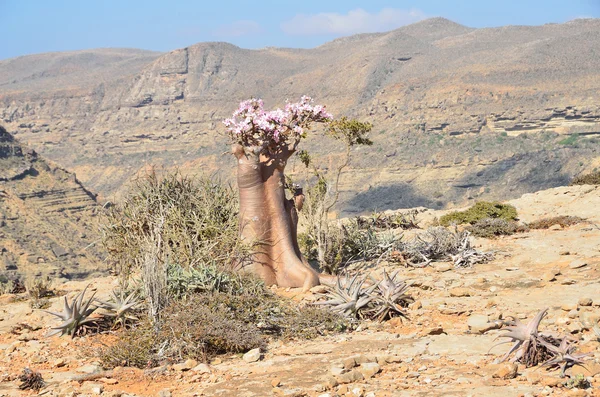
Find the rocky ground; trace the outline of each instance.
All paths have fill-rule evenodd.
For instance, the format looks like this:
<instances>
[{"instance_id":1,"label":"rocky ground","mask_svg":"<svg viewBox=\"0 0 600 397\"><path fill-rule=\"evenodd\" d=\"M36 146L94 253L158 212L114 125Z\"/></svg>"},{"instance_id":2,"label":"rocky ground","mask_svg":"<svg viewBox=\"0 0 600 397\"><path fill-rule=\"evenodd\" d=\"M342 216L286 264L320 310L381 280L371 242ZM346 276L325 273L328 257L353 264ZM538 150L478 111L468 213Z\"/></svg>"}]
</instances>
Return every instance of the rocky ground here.
<instances>
[{"instance_id":1,"label":"rocky ground","mask_svg":"<svg viewBox=\"0 0 600 397\"><path fill-rule=\"evenodd\" d=\"M495 251L494 261L467 269L454 269L449 263L438 263L423 269L399 268L401 277L413 283L410 292L416 300L408 310L409 320L394 319L385 323L365 322L355 332L321 338L307 342L275 342L263 354L219 357L208 364L189 361L151 371L127 368L104 372L93 357L93 349L111 341L112 335L99 335L72 339L45 336L56 321L43 311L31 309L28 302L10 294L0 297L0 396L19 396L35 394L18 389L18 376L25 367L40 371L48 385L39 392L49 396L101 395L106 396L500 396L600 396L600 338L591 328L600 319L600 214L600 187L579 186L557 188L524 196L511 202L518 210L522 221L528 222L544 217L566 214L586 218L588 222L564 228L554 227L491 240L475 239L477 248ZM494 363L509 349L509 345L500 345L490 350L499 334L496 321L513 315L525 322L547 306L548 314L539 329L569 335L578 341L578 352L589 353L584 367L570 368L567 378L560 378L558 372L508 363ZM83 281L72 281L57 287L71 297L88 283L103 296L116 284L112 277ZM294 290L279 290L295 300L313 300L315 295ZM429 210L421 213L421 224L425 225L442 212ZM570 387L578 374L591 384L585 389ZM391 263L367 269L373 274L392 269ZM60 309L60 298L53 298L51 309Z\"/></svg>"}]
</instances>

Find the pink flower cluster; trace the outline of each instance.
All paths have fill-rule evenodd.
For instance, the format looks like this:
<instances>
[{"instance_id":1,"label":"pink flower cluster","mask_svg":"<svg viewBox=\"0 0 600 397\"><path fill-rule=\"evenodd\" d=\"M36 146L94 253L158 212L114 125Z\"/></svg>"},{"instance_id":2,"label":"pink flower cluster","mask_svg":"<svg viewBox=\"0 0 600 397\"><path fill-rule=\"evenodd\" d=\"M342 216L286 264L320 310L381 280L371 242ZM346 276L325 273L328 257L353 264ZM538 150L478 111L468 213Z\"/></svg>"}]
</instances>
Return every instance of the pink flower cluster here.
<instances>
[{"instance_id":1,"label":"pink flower cluster","mask_svg":"<svg viewBox=\"0 0 600 397\"><path fill-rule=\"evenodd\" d=\"M233 139L245 145L260 145L264 143L282 144L292 139L299 139L304 137L305 132L313 122L324 122L332 119L332 115L326 112L325 107L320 105L313 105L312 97L304 96L296 103L286 103L284 110L278 108L271 111L264 111L263 100L254 98L241 102L239 108L234 112L232 117L224 120L224 124Z\"/></svg>"}]
</instances>

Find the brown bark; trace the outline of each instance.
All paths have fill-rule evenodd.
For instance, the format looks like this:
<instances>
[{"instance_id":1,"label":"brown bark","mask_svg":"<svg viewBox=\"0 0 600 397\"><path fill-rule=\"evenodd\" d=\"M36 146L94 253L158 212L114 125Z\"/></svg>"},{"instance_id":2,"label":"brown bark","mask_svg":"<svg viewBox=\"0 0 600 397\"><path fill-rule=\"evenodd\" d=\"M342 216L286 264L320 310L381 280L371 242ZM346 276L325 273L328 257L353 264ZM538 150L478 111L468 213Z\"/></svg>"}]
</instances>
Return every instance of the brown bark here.
<instances>
[{"instance_id":1,"label":"brown bark","mask_svg":"<svg viewBox=\"0 0 600 397\"><path fill-rule=\"evenodd\" d=\"M269 285L275 284L284 287L300 287L307 289L319 284L319 275L302 258L297 241L297 225L298 217L293 199L286 199L284 170L288 159L293 153L293 149L281 148L278 152L267 155L261 154L259 147L246 147L236 144L231 149L238 162L238 184L240 199L240 236L243 241L254 244L255 248L252 261L246 269L258 275Z\"/></svg>"}]
</instances>

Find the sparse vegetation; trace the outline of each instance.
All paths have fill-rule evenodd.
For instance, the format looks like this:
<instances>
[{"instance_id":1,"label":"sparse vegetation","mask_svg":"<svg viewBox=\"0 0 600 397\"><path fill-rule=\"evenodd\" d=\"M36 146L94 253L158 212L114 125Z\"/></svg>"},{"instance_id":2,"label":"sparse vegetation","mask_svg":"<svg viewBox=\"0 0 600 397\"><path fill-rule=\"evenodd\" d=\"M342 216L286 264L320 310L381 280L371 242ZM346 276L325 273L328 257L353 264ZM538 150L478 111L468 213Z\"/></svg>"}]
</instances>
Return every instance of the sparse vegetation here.
<instances>
[{"instance_id":1,"label":"sparse vegetation","mask_svg":"<svg viewBox=\"0 0 600 397\"><path fill-rule=\"evenodd\" d=\"M465 228L474 236L486 238L493 238L498 236L509 235L526 230L526 228L520 225L515 221L506 220L501 218L485 218Z\"/></svg>"},{"instance_id":2,"label":"sparse vegetation","mask_svg":"<svg viewBox=\"0 0 600 397\"><path fill-rule=\"evenodd\" d=\"M139 326L125 331L114 345L102 349L99 356L104 366L109 368L125 364L140 367L190 358L205 361L218 354L229 353L241 353L256 347L264 347L270 338L295 339L310 339L316 336L345 330L349 325L348 321L331 311L312 307L297 308L294 304L263 290L260 295L244 293L239 295L221 292L194 294L189 296L184 300L174 300L165 310L160 320L158 331L150 323L144 322ZM141 341L137 345L130 342L136 340Z\"/></svg>"},{"instance_id":3,"label":"sparse vegetation","mask_svg":"<svg viewBox=\"0 0 600 397\"><path fill-rule=\"evenodd\" d=\"M574 225L585 221L584 219L576 216L555 216L557 217L545 218L527 224L528 228L533 229L547 229L555 225L558 225L562 227L566 227Z\"/></svg>"},{"instance_id":4,"label":"sparse vegetation","mask_svg":"<svg viewBox=\"0 0 600 397\"><path fill-rule=\"evenodd\" d=\"M471 246L470 232L466 230L459 231L456 227L453 230L440 226L428 228L425 232L418 235L411 241L401 244L400 249L400 255L397 255L398 259L405 262L406 266L417 267L423 267L429 265L432 261L441 260L449 260L453 262L455 267L470 267L477 263L482 263L490 260L494 257L493 253L479 251Z\"/></svg>"},{"instance_id":5,"label":"sparse vegetation","mask_svg":"<svg viewBox=\"0 0 600 397\"><path fill-rule=\"evenodd\" d=\"M497 218L509 221L517 220L518 215L515 207L511 205L497 202L489 202L481 201L465 211L455 211L441 217L439 221L441 225L445 226L465 224L473 224L484 219L490 218L495 219Z\"/></svg>"},{"instance_id":6,"label":"sparse vegetation","mask_svg":"<svg viewBox=\"0 0 600 397\"><path fill-rule=\"evenodd\" d=\"M316 260L323 271L332 274L340 274L352 262L377 259L394 249L401 239L401 236L389 231L377 232L371 224L358 222L359 217L346 222L329 222L326 234L321 235L321 257L319 257L319 243L313 239L314 234L299 234L299 243L301 248L308 260Z\"/></svg>"},{"instance_id":7,"label":"sparse vegetation","mask_svg":"<svg viewBox=\"0 0 600 397\"><path fill-rule=\"evenodd\" d=\"M513 354L511 361L521 363L528 367L532 367L538 365L546 366L550 368L559 367L561 368L560 376L564 378L566 369L575 365L582 365L585 354L575 354L576 348L570 340L566 337L559 339L552 336L541 333L538 329L542 320L546 316L548 308L542 310L526 325L522 323L514 317L508 317L509 320L501 330L506 332L498 337L509 338L510 341L501 342L493 347L506 343L513 343L511 348L500 360L500 362L507 360Z\"/></svg>"},{"instance_id":8,"label":"sparse vegetation","mask_svg":"<svg viewBox=\"0 0 600 397\"><path fill-rule=\"evenodd\" d=\"M20 390L29 390L38 391L43 388L46 384L41 374L28 368L25 368L19 377L19 381L22 383L18 386Z\"/></svg>"},{"instance_id":9,"label":"sparse vegetation","mask_svg":"<svg viewBox=\"0 0 600 397\"><path fill-rule=\"evenodd\" d=\"M369 285L364 285L367 281L366 277L361 278L357 275L351 278L339 277L334 287L329 287L326 293L322 295L323 300L316 304L329 307L334 311L350 318L373 319L383 321L397 316L406 317L405 309L413 299L407 294L408 286L404 281L396 280L397 272L390 276L384 271L382 281L371 279Z\"/></svg>"},{"instance_id":10,"label":"sparse vegetation","mask_svg":"<svg viewBox=\"0 0 600 397\"><path fill-rule=\"evenodd\" d=\"M66 295L64 298L64 304L63 311L59 313L53 312L47 312L61 319L62 323L56 327L52 327L52 331L48 336L59 334L61 335L70 335L72 338L84 331L88 325L92 324L97 320L89 316L98 308L92 305L94 300L95 293L89 298L84 301L84 297L87 290L87 286L84 290L74 297L70 305Z\"/></svg>"},{"instance_id":11,"label":"sparse vegetation","mask_svg":"<svg viewBox=\"0 0 600 397\"><path fill-rule=\"evenodd\" d=\"M36 277L28 279L25 283L25 287L30 299L30 305L32 308L39 309L47 307L49 303L46 298L55 294L51 286L53 281L48 277Z\"/></svg>"},{"instance_id":12,"label":"sparse vegetation","mask_svg":"<svg viewBox=\"0 0 600 397\"><path fill-rule=\"evenodd\" d=\"M573 179L570 184L571 186L578 185L600 185L600 171L595 171L590 173L578 176Z\"/></svg>"},{"instance_id":13,"label":"sparse vegetation","mask_svg":"<svg viewBox=\"0 0 600 397\"><path fill-rule=\"evenodd\" d=\"M237 196L232 189L208 177L194 179L171 173L160 176L152 172L137 181L121 205L114 206L109 211L103 226L103 242L112 263L120 275L123 289L127 288L129 275L135 270L140 270L150 315L156 319L160 312L168 303L168 269L173 266L185 269L193 269L205 266L214 266L224 269L230 269L242 262L247 250L238 237L238 211Z\"/></svg>"}]
</instances>

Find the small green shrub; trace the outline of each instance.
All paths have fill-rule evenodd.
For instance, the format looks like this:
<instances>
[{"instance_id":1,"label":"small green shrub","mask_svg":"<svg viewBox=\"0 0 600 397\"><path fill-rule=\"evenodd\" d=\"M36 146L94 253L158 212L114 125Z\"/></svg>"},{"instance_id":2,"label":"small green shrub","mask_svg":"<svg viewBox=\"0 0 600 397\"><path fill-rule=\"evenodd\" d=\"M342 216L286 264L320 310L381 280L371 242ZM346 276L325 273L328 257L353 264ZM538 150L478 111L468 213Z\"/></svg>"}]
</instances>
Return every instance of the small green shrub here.
<instances>
[{"instance_id":1,"label":"small green shrub","mask_svg":"<svg viewBox=\"0 0 600 397\"><path fill-rule=\"evenodd\" d=\"M481 201L465 211L455 211L445 215L440 218L439 223L444 226L464 224L474 224L477 222L487 218L498 218L510 221L516 220L518 215L515 207L511 205L497 202L489 202Z\"/></svg>"},{"instance_id":2,"label":"small green shrub","mask_svg":"<svg viewBox=\"0 0 600 397\"><path fill-rule=\"evenodd\" d=\"M570 184L571 186L578 185L600 185L600 171L596 171L591 173L583 175L578 176L573 179Z\"/></svg>"},{"instance_id":3,"label":"small green shrub","mask_svg":"<svg viewBox=\"0 0 600 397\"><path fill-rule=\"evenodd\" d=\"M570 135L566 138L559 141L558 144L567 146L571 146L575 145L578 140L579 136L578 134L573 134L571 135Z\"/></svg>"},{"instance_id":4,"label":"small green shrub","mask_svg":"<svg viewBox=\"0 0 600 397\"><path fill-rule=\"evenodd\" d=\"M559 225L562 227L566 227L580 223L585 221L584 219L576 216L555 216L557 217L545 218L529 223L528 226L531 229L547 229L554 225Z\"/></svg>"}]
</instances>

